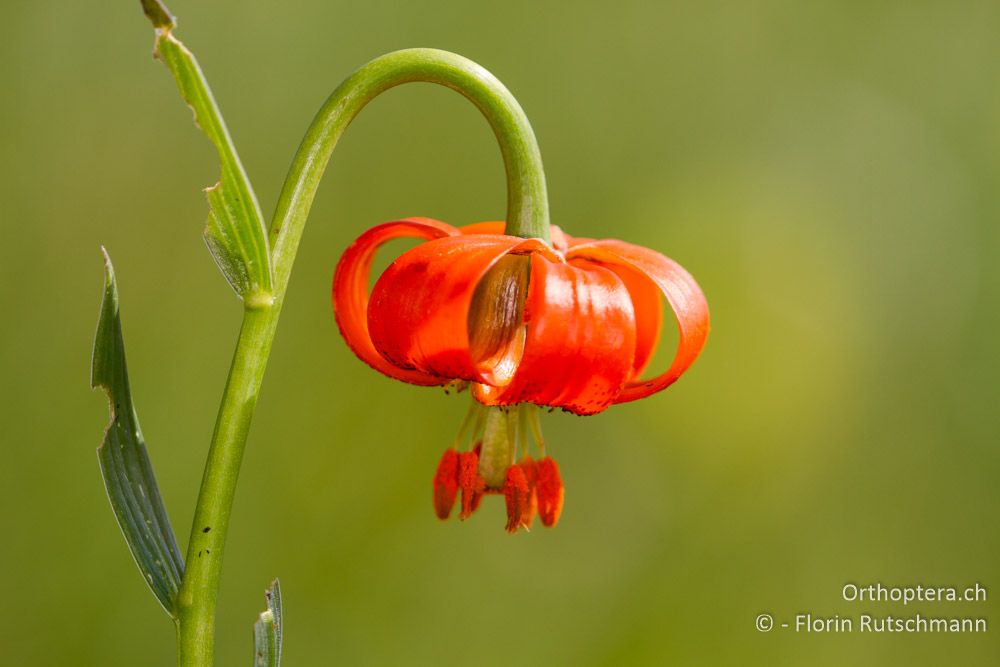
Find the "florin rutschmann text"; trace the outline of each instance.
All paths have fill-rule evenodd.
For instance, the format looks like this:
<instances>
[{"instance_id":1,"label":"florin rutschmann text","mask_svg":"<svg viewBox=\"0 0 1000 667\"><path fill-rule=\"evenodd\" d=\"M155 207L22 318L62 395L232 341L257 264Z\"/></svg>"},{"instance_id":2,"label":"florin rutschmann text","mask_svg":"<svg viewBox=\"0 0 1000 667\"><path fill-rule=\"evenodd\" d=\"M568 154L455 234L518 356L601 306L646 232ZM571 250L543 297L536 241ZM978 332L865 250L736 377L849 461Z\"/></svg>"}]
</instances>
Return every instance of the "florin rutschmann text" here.
<instances>
[{"instance_id":1,"label":"florin rutschmann text","mask_svg":"<svg viewBox=\"0 0 1000 667\"><path fill-rule=\"evenodd\" d=\"M977 582L967 586L934 586L920 585L886 586L881 583L846 583L841 590L841 599L853 605L864 605L864 612L856 614L824 614L812 612L801 612L776 621L770 613L758 614L755 625L759 632L768 632L777 628L788 631L807 634L888 633L961 633L974 634L988 632L988 619L974 613L947 613L939 605L951 603L986 603L988 594L986 587ZM879 613L878 608L882 604L905 607L903 613ZM909 605L922 604L919 611ZM926 608L936 607L933 612Z\"/></svg>"}]
</instances>

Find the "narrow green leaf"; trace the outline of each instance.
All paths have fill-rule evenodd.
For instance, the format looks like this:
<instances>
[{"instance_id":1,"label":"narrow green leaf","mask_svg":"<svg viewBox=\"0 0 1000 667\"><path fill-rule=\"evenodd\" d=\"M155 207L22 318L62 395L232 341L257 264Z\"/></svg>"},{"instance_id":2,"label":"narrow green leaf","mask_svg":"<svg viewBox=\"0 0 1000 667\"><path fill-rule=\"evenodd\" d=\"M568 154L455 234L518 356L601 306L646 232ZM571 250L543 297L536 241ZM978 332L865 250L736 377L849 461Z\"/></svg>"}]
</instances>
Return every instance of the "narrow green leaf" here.
<instances>
[{"instance_id":1,"label":"narrow green leaf","mask_svg":"<svg viewBox=\"0 0 1000 667\"><path fill-rule=\"evenodd\" d=\"M164 62L173 75L182 96L193 112L195 122L217 149L221 167L220 182L206 190L210 208L205 234L206 243L221 271L237 294L246 300L250 297L255 301L267 300L273 287L267 237L259 205L224 121L205 78L194 56L172 33L177 22L159 0L142 0L143 8L156 29L155 56Z\"/></svg>"},{"instance_id":2,"label":"narrow green leaf","mask_svg":"<svg viewBox=\"0 0 1000 667\"><path fill-rule=\"evenodd\" d=\"M259 615L254 627L255 649L254 667L280 667L282 640L282 613L281 594L279 582L276 578L265 592L267 603L267 609Z\"/></svg>"},{"instance_id":3,"label":"narrow green leaf","mask_svg":"<svg viewBox=\"0 0 1000 667\"><path fill-rule=\"evenodd\" d=\"M132 400L127 370L119 311L118 293L113 266L103 247L106 275L105 291L95 340L92 368L92 388L103 388L109 397L111 417L102 443L98 450L98 457L108 496L120 527L144 579L164 609L172 616L184 566L153 472Z\"/></svg>"}]
</instances>

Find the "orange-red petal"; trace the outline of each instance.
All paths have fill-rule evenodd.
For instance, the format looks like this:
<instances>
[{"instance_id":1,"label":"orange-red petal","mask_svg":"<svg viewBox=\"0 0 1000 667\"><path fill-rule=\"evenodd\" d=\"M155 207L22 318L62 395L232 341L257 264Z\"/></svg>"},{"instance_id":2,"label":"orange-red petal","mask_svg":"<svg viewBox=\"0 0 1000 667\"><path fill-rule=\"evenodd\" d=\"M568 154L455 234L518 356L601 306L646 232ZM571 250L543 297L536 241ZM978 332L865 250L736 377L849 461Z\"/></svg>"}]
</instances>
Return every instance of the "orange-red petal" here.
<instances>
[{"instance_id":1,"label":"orange-red petal","mask_svg":"<svg viewBox=\"0 0 1000 667\"><path fill-rule=\"evenodd\" d=\"M623 281L611 271L596 265L581 267L552 262L540 255L534 255L525 315L527 333L521 362L510 383L502 389L478 383L474 388L476 398L487 405L506 405L524 402L560 407L580 415L597 413L608 407L618 395L632 370L636 343L635 315L631 299Z\"/></svg>"},{"instance_id":2,"label":"orange-red petal","mask_svg":"<svg viewBox=\"0 0 1000 667\"><path fill-rule=\"evenodd\" d=\"M663 314L661 289L651 279L637 269L624 265L601 264L606 268L614 272L624 283L632 301L635 314L636 328L636 344L632 370L628 380L638 378L646 368L655 353L661 334ZM578 258L570 260L571 265L583 267L594 264L589 260Z\"/></svg>"},{"instance_id":3,"label":"orange-red petal","mask_svg":"<svg viewBox=\"0 0 1000 667\"><path fill-rule=\"evenodd\" d=\"M373 289L368 311L368 327L373 345L384 358L395 366L443 378L480 382L489 381L470 353L468 315L476 286L493 265L506 254L542 253L554 255L541 241L505 236L477 234L444 237L423 243L400 256L381 276Z\"/></svg>"},{"instance_id":4,"label":"orange-red petal","mask_svg":"<svg viewBox=\"0 0 1000 667\"><path fill-rule=\"evenodd\" d=\"M462 235L484 234L493 235L504 235L506 223L502 221L484 221L461 226L458 229Z\"/></svg>"},{"instance_id":5,"label":"orange-red petal","mask_svg":"<svg viewBox=\"0 0 1000 667\"><path fill-rule=\"evenodd\" d=\"M332 297L336 321L342 335L350 348L360 359L373 368L392 378L419 385L433 385L445 383L447 379L418 371L400 368L386 361L373 345L369 333L367 311L369 302L368 285L370 271L375 254L379 247L390 240L403 237L430 239L458 235L458 230L450 225L427 218L410 218L376 226L368 230L354 241L345 252L338 263L333 280Z\"/></svg>"},{"instance_id":6,"label":"orange-red petal","mask_svg":"<svg viewBox=\"0 0 1000 667\"><path fill-rule=\"evenodd\" d=\"M677 350L671 366L662 374L647 380L631 378L614 402L621 403L642 398L665 388L677 380L695 360L703 348L709 331L709 311L705 297L694 278L676 262L653 250L616 240L601 240L572 247L566 255L575 266L585 261L606 267L620 273L633 272L630 288L637 276L644 276L660 290L673 311L677 321L680 336ZM637 350L640 354L645 351L641 347Z\"/></svg>"},{"instance_id":7,"label":"orange-red petal","mask_svg":"<svg viewBox=\"0 0 1000 667\"><path fill-rule=\"evenodd\" d=\"M470 224L460 227L459 230L462 234L484 234L505 235L506 223L502 221L489 221ZM578 241L563 232L561 228L555 225L550 225L549 231L552 247L558 251L564 251L574 243Z\"/></svg>"}]
</instances>

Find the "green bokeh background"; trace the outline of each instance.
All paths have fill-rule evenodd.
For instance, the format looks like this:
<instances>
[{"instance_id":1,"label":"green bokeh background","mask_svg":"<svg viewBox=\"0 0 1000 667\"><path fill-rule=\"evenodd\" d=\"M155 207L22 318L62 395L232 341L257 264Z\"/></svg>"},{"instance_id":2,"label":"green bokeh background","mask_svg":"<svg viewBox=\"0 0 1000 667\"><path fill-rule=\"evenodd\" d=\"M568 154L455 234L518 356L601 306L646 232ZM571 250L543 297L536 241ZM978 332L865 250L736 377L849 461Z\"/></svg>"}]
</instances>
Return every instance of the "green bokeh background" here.
<instances>
[{"instance_id":1,"label":"green bokeh background","mask_svg":"<svg viewBox=\"0 0 1000 667\"><path fill-rule=\"evenodd\" d=\"M448 90L414 85L391 91L363 112L336 151L303 240L248 447L226 559L219 611L219 665L250 663L251 627L270 577L280 576L285 592L287 665L988 665L1000 661L997 604L849 604L839 598L844 583L983 585L1000 595L1000 473L997 334L1000 297L1000 5L994 2L386 2L175 2L180 37L197 53L268 213L298 140L321 101L348 72L378 54L406 46L434 46L464 53L493 71L515 92L535 126L546 162L554 221L576 235L617 237L657 248L683 263L700 280L712 307L713 331L704 357L667 393L593 417L547 416L543 428L567 484L567 504L559 528L508 537L496 498L467 523L436 521L430 505L429 478L465 411L465 399L391 382L356 361L337 335L327 300L333 265L350 240L368 226L405 215L428 215L458 224L503 216L502 164L488 127L466 101ZM241 310L198 238L207 211L200 189L217 179L212 148L192 125L165 68L150 59L152 34L136 2L49 3L6 1L0 47L0 180L3 418L0 663L12 665L174 665L173 630L136 573L103 494L94 452L108 415L103 395L88 390L90 346L102 290L101 243L116 261L134 394L160 485L183 547ZM812 635L756 632L753 618L764 610L787 622L798 612L851 616L864 612L988 617L987 635Z\"/></svg>"}]
</instances>

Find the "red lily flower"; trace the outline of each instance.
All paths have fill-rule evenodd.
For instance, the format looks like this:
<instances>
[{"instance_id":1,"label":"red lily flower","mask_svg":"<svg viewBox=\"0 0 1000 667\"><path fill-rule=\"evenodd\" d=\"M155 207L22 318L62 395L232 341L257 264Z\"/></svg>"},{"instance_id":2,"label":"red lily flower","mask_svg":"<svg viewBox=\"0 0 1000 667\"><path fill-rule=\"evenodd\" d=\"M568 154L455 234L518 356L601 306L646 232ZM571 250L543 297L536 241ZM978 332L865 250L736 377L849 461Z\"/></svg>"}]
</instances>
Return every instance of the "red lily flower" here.
<instances>
[{"instance_id":1,"label":"red lily flower","mask_svg":"<svg viewBox=\"0 0 1000 667\"><path fill-rule=\"evenodd\" d=\"M340 259L333 281L333 303L339 329L349 346L361 360L389 377L419 385L471 383L473 396L483 406L517 406L523 404L557 407L579 415L595 414L614 404L644 398L669 386L693 363L703 347L710 327L707 303L697 283L679 264L654 251L620 241L573 238L552 227L552 243L504 235L502 222L480 223L458 228L427 218L411 218L375 226L356 239ZM460 488L462 492L462 519L475 509L483 493L504 492L508 510L508 531L529 524L537 508L546 526L556 523L562 504L562 486L555 462L547 457L491 468L478 449L460 454L446 452L435 478L435 506L441 519L448 516ZM674 312L681 337L671 366L657 376L641 378L660 337L663 298ZM396 259L377 281L369 297L368 280L374 254L383 243L402 236L427 240ZM527 424L541 445L532 411Z\"/></svg>"}]
</instances>

